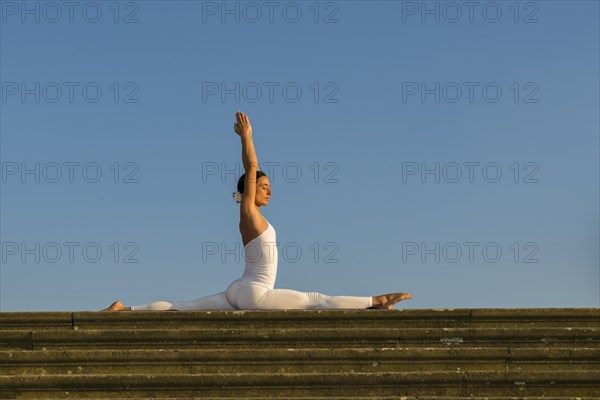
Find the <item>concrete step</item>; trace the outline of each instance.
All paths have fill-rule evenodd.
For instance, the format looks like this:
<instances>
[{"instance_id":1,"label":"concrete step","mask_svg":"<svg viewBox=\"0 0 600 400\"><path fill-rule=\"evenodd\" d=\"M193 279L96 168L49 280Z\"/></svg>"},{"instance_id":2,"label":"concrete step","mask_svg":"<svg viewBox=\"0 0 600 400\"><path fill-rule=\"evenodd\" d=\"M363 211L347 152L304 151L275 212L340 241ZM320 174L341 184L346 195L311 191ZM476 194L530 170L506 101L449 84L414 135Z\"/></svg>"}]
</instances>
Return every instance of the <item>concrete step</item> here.
<instances>
[{"instance_id":1,"label":"concrete step","mask_svg":"<svg viewBox=\"0 0 600 400\"><path fill-rule=\"evenodd\" d=\"M153 329L103 329L47 330L43 329L29 330L3 330L0 339L0 349L20 348L25 349L38 349L51 347L72 348L79 347L112 348L136 346L156 347L213 346L243 346L276 347L286 346L291 342L300 343L304 346L361 346L372 347L377 344L384 344L388 347L419 343L426 346L439 345L477 345L489 347L499 343L504 346L516 344L545 347L552 343L560 347L565 343L576 343L583 347L598 347L600 343L600 328L577 327L515 328L442 328L438 329L426 328L374 328L348 329L296 328L281 329L267 328L252 328L241 326L236 329L213 327L202 329L185 329L164 327L159 329L154 325Z\"/></svg>"},{"instance_id":2,"label":"concrete step","mask_svg":"<svg viewBox=\"0 0 600 400\"><path fill-rule=\"evenodd\" d=\"M562 396L558 397L552 396L474 396L464 397L446 396L442 395L438 396L407 396L403 395L375 396L365 395L361 397L351 396L293 396L275 397L268 397L269 400L354 400L360 399L364 400L475 400L600 400L599 396ZM197 394L189 393L186 395L181 392L174 394L170 393L171 397L162 397L170 394L163 392L160 397L157 397L155 392L147 393L145 398L140 392L128 392L129 397L123 397L116 394L100 394L96 398L92 392L84 392L76 393L75 392L34 392L20 393L15 397L9 397L13 398L33 400L64 399L72 399L79 398L89 400L122 400L135 398L140 399L167 400L179 399L198 400L230 400L237 397L207 396L201 396ZM244 400L263 400L267 397L261 396L254 397L243 397Z\"/></svg>"},{"instance_id":3,"label":"concrete step","mask_svg":"<svg viewBox=\"0 0 600 400\"><path fill-rule=\"evenodd\" d=\"M0 398L56 399L61 398L233 398L237 399L266 398L296 399L317 398L443 400L465 398L498 400L519 399L600 398L600 309L441 309L437 310L256 310L244 311L0 313Z\"/></svg>"},{"instance_id":4,"label":"concrete step","mask_svg":"<svg viewBox=\"0 0 600 400\"><path fill-rule=\"evenodd\" d=\"M302 373L340 371L348 373L352 372L485 371L503 370L510 372L528 372L560 370L594 370L600 372L600 348L509 348L487 347L438 348L416 347L412 348L347 348L325 349L301 348L279 349L238 349L233 352L226 348L218 349L100 350L34 350L0 351L0 375L101 374L125 374L129 373L148 374L167 373L171 374L198 373L209 374L257 372L263 373L292 372Z\"/></svg>"},{"instance_id":5,"label":"concrete step","mask_svg":"<svg viewBox=\"0 0 600 400\"><path fill-rule=\"evenodd\" d=\"M237 328L242 325L248 328L266 327L301 328L309 321L314 328L335 329L339 328L352 329L366 326L381 328L402 326L408 328L456 328L475 327L488 328L555 327L559 326L572 327L600 327L600 314L597 309L427 309L371 310L240 310L230 311L122 312L12 312L0 313L0 329L11 330L15 325L20 329L42 327L47 330L54 329L104 329L107 325L114 329L139 329L153 326L158 315L161 325L166 327L171 325L179 329L196 329L215 324L224 329Z\"/></svg>"},{"instance_id":6,"label":"concrete step","mask_svg":"<svg viewBox=\"0 0 600 400\"><path fill-rule=\"evenodd\" d=\"M391 372L369 373L258 373L212 374L180 374L58 375L18 376L0 376L0 388L9 393L13 390L41 391L48 392L52 391L82 394L106 395L110 392L125 391L143 394L152 392L186 396L194 391L201 391L204 396L233 396L237 397L258 396L266 391L271 395L285 396L312 395L347 395L350 391L354 396L391 395L435 395L468 396L472 395L517 396L598 396L598 371L557 371L521 374L503 371L453 372Z\"/></svg>"}]
</instances>

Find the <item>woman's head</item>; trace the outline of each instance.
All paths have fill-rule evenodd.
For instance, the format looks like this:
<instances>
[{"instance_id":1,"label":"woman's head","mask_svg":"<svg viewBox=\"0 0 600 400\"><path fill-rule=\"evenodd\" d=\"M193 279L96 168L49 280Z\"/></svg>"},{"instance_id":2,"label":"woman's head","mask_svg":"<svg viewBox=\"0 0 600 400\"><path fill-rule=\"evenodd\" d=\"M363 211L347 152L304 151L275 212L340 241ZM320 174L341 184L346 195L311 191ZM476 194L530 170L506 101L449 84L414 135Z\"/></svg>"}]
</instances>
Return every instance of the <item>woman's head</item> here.
<instances>
[{"instance_id":1,"label":"woman's head","mask_svg":"<svg viewBox=\"0 0 600 400\"><path fill-rule=\"evenodd\" d=\"M256 172L256 194L255 203L257 207L263 206L268 204L268 200L272 193L270 186L270 182L266 174L260 170ZM239 179L237 185L237 190L243 195L245 188L245 182L246 174L243 174Z\"/></svg>"}]
</instances>

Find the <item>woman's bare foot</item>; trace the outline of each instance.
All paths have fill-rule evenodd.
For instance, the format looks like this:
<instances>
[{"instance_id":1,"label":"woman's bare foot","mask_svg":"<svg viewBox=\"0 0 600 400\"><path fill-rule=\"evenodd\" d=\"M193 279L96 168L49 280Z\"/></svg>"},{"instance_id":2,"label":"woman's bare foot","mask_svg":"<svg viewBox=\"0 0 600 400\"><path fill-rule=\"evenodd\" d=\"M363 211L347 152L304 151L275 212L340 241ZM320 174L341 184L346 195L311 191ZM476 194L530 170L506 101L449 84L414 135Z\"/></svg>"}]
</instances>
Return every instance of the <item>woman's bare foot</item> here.
<instances>
[{"instance_id":1,"label":"woman's bare foot","mask_svg":"<svg viewBox=\"0 0 600 400\"><path fill-rule=\"evenodd\" d=\"M131 311L131 308L129 307L125 307L120 301L116 301L107 308L100 311Z\"/></svg>"},{"instance_id":2,"label":"woman's bare foot","mask_svg":"<svg viewBox=\"0 0 600 400\"><path fill-rule=\"evenodd\" d=\"M394 305L403 300L411 299L414 297L410 294L401 292L399 293L392 293L386 294L379 296L372 296L372 303L373 307L377 306L382 307L389 309L393 309Z\"/></svg>"}]
</instances>

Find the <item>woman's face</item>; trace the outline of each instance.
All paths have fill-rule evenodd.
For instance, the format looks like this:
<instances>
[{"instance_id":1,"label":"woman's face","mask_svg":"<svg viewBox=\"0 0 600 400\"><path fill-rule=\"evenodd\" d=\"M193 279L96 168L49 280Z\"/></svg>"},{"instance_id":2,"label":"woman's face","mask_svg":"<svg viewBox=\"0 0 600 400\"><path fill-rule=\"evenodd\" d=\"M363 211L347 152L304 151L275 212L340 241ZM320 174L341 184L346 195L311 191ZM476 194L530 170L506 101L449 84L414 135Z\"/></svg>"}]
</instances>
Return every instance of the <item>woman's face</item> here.
<instances>
[{"instance_id":1,"label":"woman's face","mask_svg":"<svg viewBox=\"0 0 600 400\"><path fill-rule=\"evenodd\" d=\"M270 187L270 182L267 176L261 176L257 182L256 195L255 202L257 206L266 206L272 193Z\"/></svg>"}]
</instances>

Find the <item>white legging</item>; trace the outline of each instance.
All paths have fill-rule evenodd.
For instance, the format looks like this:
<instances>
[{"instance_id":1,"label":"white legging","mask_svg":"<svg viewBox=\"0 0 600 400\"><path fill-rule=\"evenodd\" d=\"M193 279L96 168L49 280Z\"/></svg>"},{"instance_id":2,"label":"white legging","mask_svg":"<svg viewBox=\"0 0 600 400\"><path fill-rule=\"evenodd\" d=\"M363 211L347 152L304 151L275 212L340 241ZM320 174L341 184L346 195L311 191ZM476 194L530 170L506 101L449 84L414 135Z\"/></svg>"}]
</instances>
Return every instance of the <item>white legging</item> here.
<instances>
[{"instance_id":1,"label":"white legging","mask_svg":"<svg viewBox=\"0 0 600 400\"><path fill-rule=\"evenodd\" d=\"M233 307L227 300L225 292L220 293L204 297L194 300L186 302L158 301L146 304L133 306L131 308L132 311L162 311L167 310L172 311L179 310L183 311L202 310L236 310L237 308Z\"/></svg>"},{"instance_id":2,"label":"white legging","mask_svg":"<svg viewBox=\"0 0 600 400\"><path fill-rule=\"evenodd\" d=\"M257 284L242 281L238 279L228 286L226 291L187 302L174 302L160 301L131 307L132 311L186 310L232 310L241 309L245 310L260 309L364 309L372 306L372 297L348 296L330 296L316 292L303 292L286 289L273 289Z\"/></svg>"}]
</instances>

